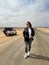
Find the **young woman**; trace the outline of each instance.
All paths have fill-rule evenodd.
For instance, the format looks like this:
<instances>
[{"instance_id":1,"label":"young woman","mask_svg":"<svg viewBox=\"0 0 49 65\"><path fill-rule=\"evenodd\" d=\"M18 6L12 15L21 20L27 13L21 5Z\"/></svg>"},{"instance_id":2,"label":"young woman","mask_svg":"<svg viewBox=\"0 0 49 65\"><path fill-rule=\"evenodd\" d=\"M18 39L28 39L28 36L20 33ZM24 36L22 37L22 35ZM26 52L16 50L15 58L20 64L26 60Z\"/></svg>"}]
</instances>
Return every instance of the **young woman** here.
<instances>
[{"instance_id":1,"label":"young woman","mask_svg":"<svg viewBox=\"0 0 49 65\"><path fill-rule=\"evenodd\" d=\"M30 56L31 45L33 40L33 36L35 35L34 29L32 27L31 23L29 21L26 23L26 27L23 32L23 33L25 44L25 53L24 58L28 58L26 57Z\"/></svg>"}]
</instances>

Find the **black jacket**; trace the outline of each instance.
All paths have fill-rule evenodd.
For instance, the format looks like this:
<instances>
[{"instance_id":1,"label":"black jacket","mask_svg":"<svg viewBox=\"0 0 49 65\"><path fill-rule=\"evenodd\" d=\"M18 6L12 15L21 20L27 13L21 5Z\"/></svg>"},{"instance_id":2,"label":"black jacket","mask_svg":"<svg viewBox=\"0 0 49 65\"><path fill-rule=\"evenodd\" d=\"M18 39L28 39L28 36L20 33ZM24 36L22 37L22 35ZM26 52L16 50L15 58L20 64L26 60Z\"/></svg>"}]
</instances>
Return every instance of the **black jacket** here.
<instances>
[{"instance_id":1,"label":"black jacket","mask_svg":"<svg viewBox=\"0 0 49 65\"><path fill-rule=\"evenodd\" d=\"M24 40L28 42L29 40L29 35L28 28L25 28L23 32ZM35 34L35 32L33 28L31 28L31 35L32 37L31 39L33 42L33 38Z\"/></svg>"}]
</instances>

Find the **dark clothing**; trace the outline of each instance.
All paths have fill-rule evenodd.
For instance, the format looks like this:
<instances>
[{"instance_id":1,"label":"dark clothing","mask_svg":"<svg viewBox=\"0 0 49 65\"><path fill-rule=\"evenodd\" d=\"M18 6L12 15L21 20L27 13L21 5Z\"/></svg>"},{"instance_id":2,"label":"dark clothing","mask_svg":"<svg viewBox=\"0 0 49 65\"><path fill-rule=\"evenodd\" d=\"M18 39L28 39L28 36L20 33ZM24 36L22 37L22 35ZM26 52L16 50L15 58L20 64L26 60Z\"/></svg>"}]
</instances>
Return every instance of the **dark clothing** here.
<instances>
[{"instance_id":1,"label":"dark clothing","mask_svg":"<svg viewBox=\"0 0 49 65\"><path fill-rule=\"evenodd\" d=\"M25 41L25 51L27 54L28 50L30 53L32 41L30 40L29 39L29 43Z\"/></svg>"},{"instance_id":2,"label":"dark clothing","mask_svg":"<svg viewBox=\"0 0 49 65\"><path fill-rule=\"evenodd\" d=\"M29 33L28 28L25 28L23 32L24 39L25 43L25 50L26 54L29 50L30 53L31 47L31 43L32 45L33 38L35 34L34 30L35 29L31 28L31 34L32 38L30 40L29 36Z\"/></svg>"},{"instance_id":3,"label":"dark clothing","mask_svg":"<svg viewBox=\"0 0 49 65\"><path fill-rule=\"evenodd\" d=\"M29 35L28 28L25 28L23 32L24 40L28 42L29 42ZM31 28L31 36L32 36L31 40L33 41L33 37L35 34L34 30L35 29Z\"/></svg>"}]
</instances>

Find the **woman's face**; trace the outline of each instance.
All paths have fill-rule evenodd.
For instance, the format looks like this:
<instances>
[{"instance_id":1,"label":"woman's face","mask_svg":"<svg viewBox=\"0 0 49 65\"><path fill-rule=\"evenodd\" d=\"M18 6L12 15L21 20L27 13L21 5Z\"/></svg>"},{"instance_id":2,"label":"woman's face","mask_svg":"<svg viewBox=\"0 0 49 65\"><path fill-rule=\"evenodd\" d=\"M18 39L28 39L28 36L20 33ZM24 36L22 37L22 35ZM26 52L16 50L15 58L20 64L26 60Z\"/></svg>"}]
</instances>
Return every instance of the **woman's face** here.
<instances>
[{"instance_id":1,"label":"woman's face","mask_svg":"<svg viewBox=\"0 0 49 65\"><path fill-rule=\"evenodd\" d=\"M29 28L30 27L29 23L26 23L26 27Z\"/></svg>"}]
</instances>

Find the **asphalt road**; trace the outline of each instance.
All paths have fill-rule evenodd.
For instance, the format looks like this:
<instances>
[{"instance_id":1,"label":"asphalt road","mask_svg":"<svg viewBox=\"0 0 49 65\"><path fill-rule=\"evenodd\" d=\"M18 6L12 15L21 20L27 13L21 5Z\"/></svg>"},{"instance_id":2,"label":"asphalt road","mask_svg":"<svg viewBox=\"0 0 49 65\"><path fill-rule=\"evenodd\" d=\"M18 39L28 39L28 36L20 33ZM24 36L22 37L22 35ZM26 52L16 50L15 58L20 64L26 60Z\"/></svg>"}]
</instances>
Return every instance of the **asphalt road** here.
<instances>
[{"instance_id":1,"label":"asphalt road","mask_svg":"<svg viewBox=\"0 0 49 65\"><path fill-rule=\"evenodd\" d=\"M36 30L35 29L36 34L35 35L34 40L32 44L31 54L30 57L29 57L26 59L24 59L24 45L23 36L22 35L18 37L19 38L12 40L14 41L9 41L8 39L8 42L7 43L6 42L4 46L2 45L0 45L0 47L2 47L5 49L2 49L4 50L0 49L1 50L0 54L0 65L49 65L49 34L46 34L40 31ZM7 44L9 45L7 46ZM9 44L8 43L9 43L11 44ZM5 48L4 47L5 46Z\"/></svg>"}]
</instances>

